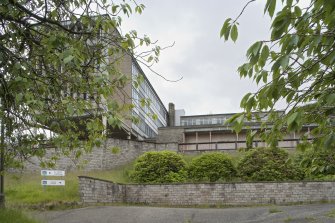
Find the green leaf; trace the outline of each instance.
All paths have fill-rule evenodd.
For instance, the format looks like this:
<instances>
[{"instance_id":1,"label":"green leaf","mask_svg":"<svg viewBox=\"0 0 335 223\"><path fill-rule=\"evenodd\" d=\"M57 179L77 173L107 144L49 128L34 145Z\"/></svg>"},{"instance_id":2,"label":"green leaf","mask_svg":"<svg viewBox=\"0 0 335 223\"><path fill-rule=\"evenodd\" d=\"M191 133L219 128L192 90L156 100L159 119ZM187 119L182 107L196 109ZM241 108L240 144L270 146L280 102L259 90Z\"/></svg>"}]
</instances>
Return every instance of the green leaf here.
<instances>
[{"instance_id":1,"label":"green leaf","mask_svg":"<svg viewBox=\"0 0 335 223\"><path fill-rule=\"evenodd\" d=\"M109 126L110 125L114 128L119 127L120 123L120 122L119 118L114 116L110 116L107 121L108 121Z\"/></svg>"},{"instance_id":2,"label":"green leaf","mask_svg":"<svg viewBox=\"0 0 335 223\"><path fill-rule=\"evenodd\" d=\"M299 6L295 6L294 11L295 15L298 17L300 17L302 13L302 12Z\"/></svg>"},{"instance_id":3,"label":"green leaf","mask_svg":"<svg viewBox=\"0 0 335 223\"><path fill-rule=\"evenodd\" d=\"M326 99L327 104L330 105L334 105L335 103L335 93L331 93L333 94L328 95Z\"/></svg>"},{"instance_id":4,"label":"green leaf","mask_svg":"<svg viewBox=\"0 0 335 223\"><path fill-rule=\"evenodd\" d=\"M231 35L231 39L235 42L236 42L238 35L238 30L236 25L235 23L232 27L230 35Z\"/></svg>"},{"instance_id":5,"label":"green leaf","mask_svg":"<svg viewBox=\"0 0 335 223\"><path fill-rule=\"evenodd\" d=\"M261 52L261 59L265 61L268 57L269 55L269 47L266 45L264 45Z\"/></svg>"},{"instance_id":6,"label":"green leaf","mask_svg":"<svg viewBox=\"0 0 335 223\"><path fill-rule=\"evenodd\" d=\"M153 120L157 120L158 119L158 115L156 114L152 114L152 118Z\"/></svg>"},{"instance_id":7,"label":"green leaf","mask_svg":"<svg viewBox=\"0 0 335 223\"><path fill-rule=\"evenodd\" d=\"M298 123L299 121L300 116L300 112L294 112L294 113L289 116L288 115L287 123L289 127L293 125L294 123Z\"/></svg>"},{"instance_id":8,"label":"green leaf","mask_svg":"<svg viewBox=\"0 0 335 223\"><path fill-rule=\"evenodd\" d=\"M263 42L260 41L256 42L248 49L247 54L248 57L255 56L258 54L262 45L262 43Z\"/></svg>"},{"instance_id":9,"label":"green leaf","mask_svg":"<svg viewBox=\"0 0 335 223\"><path fill-rule=\"evenodd\" d=\"M276 0L267 0L266 7L265 5L264 14L267 10L268 12L271 18L272 17L273 17L276 6Z\"/></svg>"},{"instance_id":10,"label":"green leaf","mask_svg":"<svg viewBox=\"0 0 335 223\"><path fill-rule=\"evenodd\" d=\"M287 55L283 56L280 60L280 64L282 67L284 71L287 67L289 63L289 55Z\"/></svg>"},{"instance_id":11,"label":"green leaf","mask_svg":"<svg viewBox=\"0 0 335 223\"><path fill-rule=\"evenodd\" d=\"M262 71L263 82L266 83L267 83L268 72L266 71Z\"/></svg>"},{"instance_id":12,"label":"green leaf","mask_svg":"<svg viewBox=\"0 0 335 223\"><path fill-rule=\"evenodd\" d=\"M66 64L72 61L74 57L75 56L70 55L65 58L64 59L64 64Z\"/></svg>"},{"instance_id":13,"label":"green leaf","mask_svg":"<svg viewBox=\"0 0 335 223\"><path fill-rule=\"evenodd\" d=\"M225 41L228 40L229 35L231 27L230 21L233 19L229 18L227 19L226 19L221 29L220 34L220 38L222 38L224 36Z\"/></svg>"}]
</instances>

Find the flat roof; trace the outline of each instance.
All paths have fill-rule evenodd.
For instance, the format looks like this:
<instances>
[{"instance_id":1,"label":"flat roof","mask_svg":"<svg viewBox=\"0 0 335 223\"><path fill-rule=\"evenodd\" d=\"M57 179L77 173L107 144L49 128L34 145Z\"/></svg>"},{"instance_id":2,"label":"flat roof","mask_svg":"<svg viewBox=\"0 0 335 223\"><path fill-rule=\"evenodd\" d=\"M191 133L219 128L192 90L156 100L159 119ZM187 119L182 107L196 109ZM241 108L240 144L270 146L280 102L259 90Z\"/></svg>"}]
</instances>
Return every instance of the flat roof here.
<instances>
[{"instance_id":1,"label":"flat roof","mask_svg":"<svg viewBox=\"0 0 335 223\"><path fill-rule=\"evenodd\" d=\"M179 116L182 118L195 117L193 118L200 117L207 117L205 116L209 117L222 116L226 116L238 114L240 112L235 112L237 113L226 113L212 114L196 115L191 115ZM252 114L266 114L270 112L268 112L252 112ZM285 112L282 110L279 110L274 112L283 113Z\"/></svg>"}]
</instances>

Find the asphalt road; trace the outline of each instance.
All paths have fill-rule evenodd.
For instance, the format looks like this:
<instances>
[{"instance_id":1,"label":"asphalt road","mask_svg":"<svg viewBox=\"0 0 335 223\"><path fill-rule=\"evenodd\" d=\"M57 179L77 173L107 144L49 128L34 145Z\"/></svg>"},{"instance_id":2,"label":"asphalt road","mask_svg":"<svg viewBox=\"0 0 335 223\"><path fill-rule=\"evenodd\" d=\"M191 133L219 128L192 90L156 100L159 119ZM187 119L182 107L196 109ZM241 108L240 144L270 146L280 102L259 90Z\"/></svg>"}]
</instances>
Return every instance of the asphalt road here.
<instances>
[{"instance_id":1,"label":"asphalt road","mask_svg":"<svg viewBox=\"0 0 335 223\"><path fill-rule=\"evenodd\" d=\"M158 223L220 223L245 223L264 222L303 223L307 222L324 223L335 223L335 208L335 204L314 204L312 205L276 206L254 207L226 208L205 209L203 208L173 208L151 207L123 206L103 206L82 208L62 211L50 211L40 212L36 214L37 218L49 223ZM333 210L334 217L330 217L329 214Z\"/></svg>"}]
</instances>

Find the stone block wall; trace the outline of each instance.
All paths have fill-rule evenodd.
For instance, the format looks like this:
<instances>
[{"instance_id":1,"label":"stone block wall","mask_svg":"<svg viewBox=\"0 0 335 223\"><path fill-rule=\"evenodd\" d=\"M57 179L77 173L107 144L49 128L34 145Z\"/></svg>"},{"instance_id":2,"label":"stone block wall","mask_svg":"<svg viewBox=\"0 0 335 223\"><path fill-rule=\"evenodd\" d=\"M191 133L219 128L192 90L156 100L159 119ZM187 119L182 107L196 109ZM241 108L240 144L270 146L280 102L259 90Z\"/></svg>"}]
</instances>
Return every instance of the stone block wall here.
<instances>
[{"instance_id":1,"label":"stone block wall","mask_svg":"<svg viewBox=\"0 0 335 223\"><path fill-rule=\"evenodd\" d=\"M81 200L85 203L107 203L120 202L150 204L177 205L241 205L264 204L285 204L301 202L335 201L335 182L282 182L278 183L274 182L244 183L203 184L172 184L150 185L131 184L125 185L97 179L89 177L81 176L79 180Z\"/></svg>"},{"instance_id":2,"label":"stone block wall","mask_svg":"<svg viewBox=\"0 0 335 223\"><path fill-rule=\"evenodd\" d=\"M132 161L145 152L150 151L159 151L163 150L178 151L178 144L174 143L150 143L146 142L138 141L115 139L110 138L106 140L102 146L97 148L94 148L91 153L84 154L78 159L73 158L70 156L60 156L60 157L56 164L55 169L60 169L68 171L74 170L80 168L87 171L92 170L103 170L110 169L124 165ZM40 171L41 169L40 165L39 165L41 161L35 157L33 157L25 163L25 167L24 171L29 172ZM45 159L48 159L59 152L56 148L49 148L46 152Z\"/></svg>"}]
</instances>

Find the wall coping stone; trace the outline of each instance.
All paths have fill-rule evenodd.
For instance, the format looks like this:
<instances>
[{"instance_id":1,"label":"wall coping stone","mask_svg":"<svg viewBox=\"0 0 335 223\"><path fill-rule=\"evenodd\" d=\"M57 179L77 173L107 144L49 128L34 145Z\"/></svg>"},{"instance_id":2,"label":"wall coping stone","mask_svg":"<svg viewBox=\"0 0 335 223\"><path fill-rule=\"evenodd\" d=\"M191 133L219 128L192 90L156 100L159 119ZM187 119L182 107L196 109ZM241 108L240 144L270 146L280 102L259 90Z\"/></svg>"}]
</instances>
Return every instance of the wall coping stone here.
<instances>
[{"instance_id":1,"label":"wall coping stone","mask_svg":"<svg viewBox=\"0 0 335 223\"><path fill-rule=\"evenodd\" d=\"M87 176L78 176L78 178L84 178L101 181L122 185L163 185L161 186L168 185L217 185L236 184L271 184L278 183L276 184L293 183L325 183L329 182L331 183L335 182L335 180L323 180L325 181L320 180L314 181L310 180L292 181L241 181L221 182L216 183L214 182L194 182L174 183L125 183L121 183L115 182L108 180Z\"/></svg>"}]
</instances>

